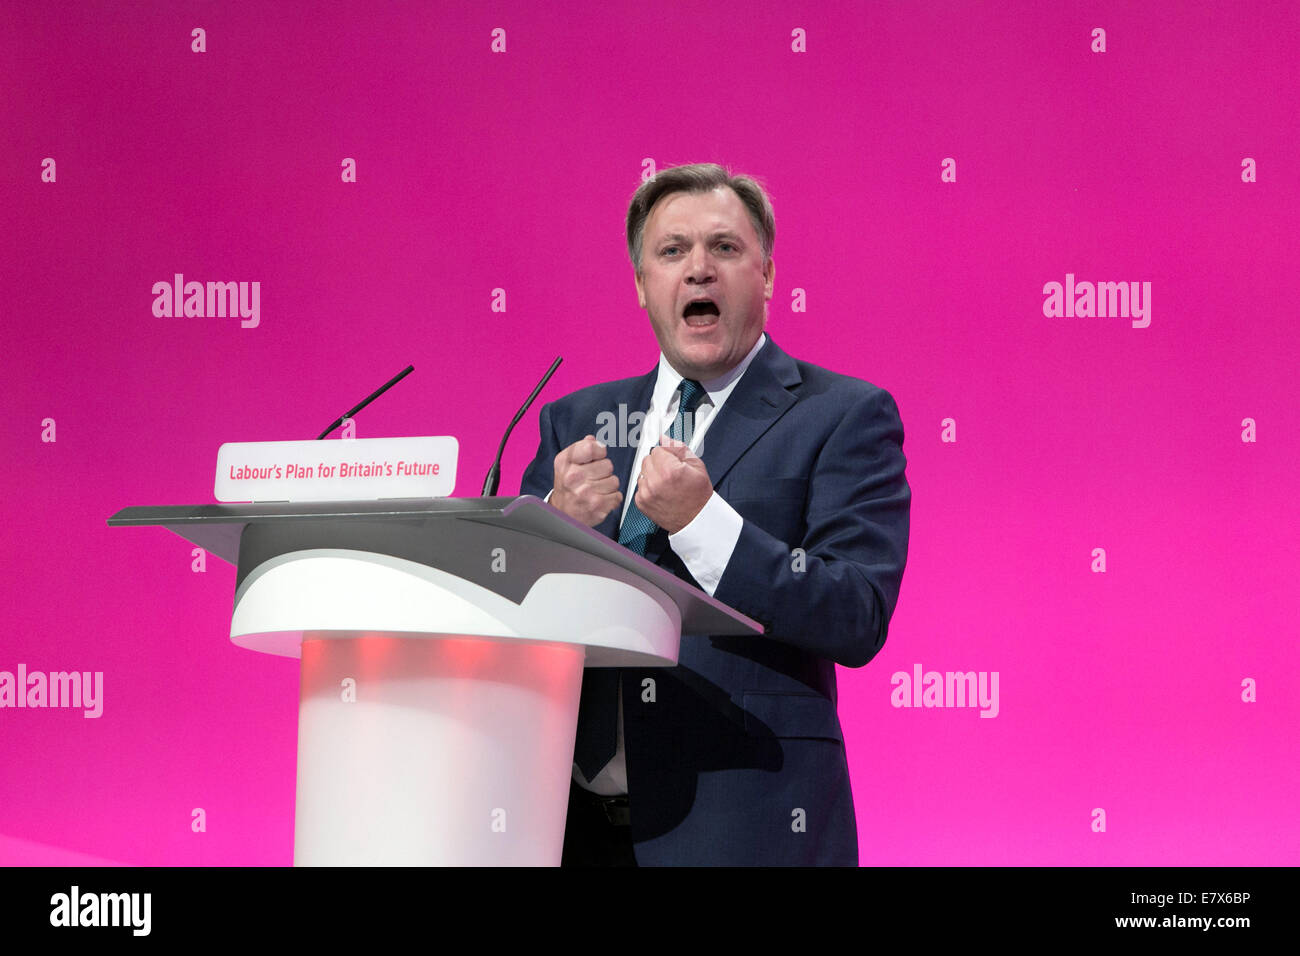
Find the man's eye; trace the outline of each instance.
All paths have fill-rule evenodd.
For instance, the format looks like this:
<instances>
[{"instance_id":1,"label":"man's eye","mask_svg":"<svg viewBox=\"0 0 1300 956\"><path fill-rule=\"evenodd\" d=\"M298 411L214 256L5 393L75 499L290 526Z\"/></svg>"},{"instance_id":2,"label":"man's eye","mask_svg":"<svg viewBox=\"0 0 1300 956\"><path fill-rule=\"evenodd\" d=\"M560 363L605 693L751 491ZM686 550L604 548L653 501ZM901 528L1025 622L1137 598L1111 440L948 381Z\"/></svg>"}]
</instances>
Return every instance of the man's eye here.
<instances>
[{"instance_id":1,"label":"man's eye","mask_svg":"<svg viewBox=\"0 0 1300 956\"><path fill-rule=\"evenodd\" d=\"M673 246L667 247L661 251L661 254L668 254L669 251L677 249L679 247Z\"/></svg>"},{"instance_id":2,"label":"man's eye","mask_svg":"<svg viewBox=\"0 0 1300 956\"><path fill-rule=\"evenodd\" d=\"M720 245L734 250L736 248L731 242L725 242L720 244Z\"/></svg>"}]
</instances>

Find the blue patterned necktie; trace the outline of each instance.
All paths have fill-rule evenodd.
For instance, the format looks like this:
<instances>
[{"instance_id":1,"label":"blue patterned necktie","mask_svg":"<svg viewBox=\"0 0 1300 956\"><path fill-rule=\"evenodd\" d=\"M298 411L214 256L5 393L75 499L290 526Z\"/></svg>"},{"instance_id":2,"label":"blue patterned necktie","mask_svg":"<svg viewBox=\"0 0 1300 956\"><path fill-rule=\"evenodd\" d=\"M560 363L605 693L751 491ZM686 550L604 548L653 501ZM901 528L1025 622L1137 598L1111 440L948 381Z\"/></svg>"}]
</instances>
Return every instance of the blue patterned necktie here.
<instances>
[{"instance_id":1,"label":"blue patterned necktie","mask_svg":"<svg viewBox=\"0 0 1300 956\"><path fill-rule=\"evenodd\" d=\"M617 698L620 670L616 668L591 668L584 671L575 747L575 760L586 780L591 781L617 752ZM634 552L644 556L653 535L660 530L635 504L635 484L628 496L632 498L620 528L618 542ZM706 393L698 381L683 379L678 388L679 400L677 413L667 435L674 440L685 441L694 433L695 427L687 428L688 420L693 426L695 412Z\"/></svg>"}]
</instances>

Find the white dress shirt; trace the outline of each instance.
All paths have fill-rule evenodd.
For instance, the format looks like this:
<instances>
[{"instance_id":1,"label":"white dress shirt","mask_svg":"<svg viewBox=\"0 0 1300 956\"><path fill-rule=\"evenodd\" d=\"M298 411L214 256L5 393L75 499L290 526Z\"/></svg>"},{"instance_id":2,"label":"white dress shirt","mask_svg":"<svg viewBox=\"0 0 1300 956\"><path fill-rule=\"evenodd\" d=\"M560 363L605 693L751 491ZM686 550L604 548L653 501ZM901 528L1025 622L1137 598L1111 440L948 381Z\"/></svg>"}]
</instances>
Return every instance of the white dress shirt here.
<instances>
[{"instance_id":1,"label":"white dress shirt","mask_svg":"<svg viewBox=\"0 0 1300 956\"><path fill-rule=\"evenodd\" d=\"M715 492L689 524L668 538L670 546L702 588L712 597L724 573L743 529L743 518ZM678 388L684 376L675 370L661 352L655 386L642 427L638 449L624 494L623 518L633 501L635 485L643 462L672 424L680 398ZM688 446L697 455L710 425L756 355L767 341L766 333L761 333L753 348L737 366L718 378L700 382L708 396L700 400ZM624 736L622 690L620 685L618 703L616 755L588 782L574 763L573 778L580 786L604 796L628 793Z\"/></svg>"}]
</instances>

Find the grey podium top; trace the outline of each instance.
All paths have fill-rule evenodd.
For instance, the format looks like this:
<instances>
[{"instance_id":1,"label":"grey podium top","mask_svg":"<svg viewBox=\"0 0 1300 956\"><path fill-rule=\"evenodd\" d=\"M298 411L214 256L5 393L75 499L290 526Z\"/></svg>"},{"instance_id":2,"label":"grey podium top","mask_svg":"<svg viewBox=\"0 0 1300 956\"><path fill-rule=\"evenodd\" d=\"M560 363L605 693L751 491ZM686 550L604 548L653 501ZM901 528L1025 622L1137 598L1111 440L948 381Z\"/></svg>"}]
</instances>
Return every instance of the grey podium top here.
<instances>
[{"instance_id":1,"label":"grey podium top","mask_svg":"<svg viewBox=\"0 0 1300 956\"><path fill-rule=\"evenodd\" d=\"M304 525L353 520L365 522L463 520L537 536L591 555L632 573L663 591L680 608L683 634L762 635L763 626L532 495L516 497L387 499L378 501L220 504L126 507L107 519L108 526L161 526L235 566L239 565L241 539L246 526Z\"/></svg>"}]
</instances>

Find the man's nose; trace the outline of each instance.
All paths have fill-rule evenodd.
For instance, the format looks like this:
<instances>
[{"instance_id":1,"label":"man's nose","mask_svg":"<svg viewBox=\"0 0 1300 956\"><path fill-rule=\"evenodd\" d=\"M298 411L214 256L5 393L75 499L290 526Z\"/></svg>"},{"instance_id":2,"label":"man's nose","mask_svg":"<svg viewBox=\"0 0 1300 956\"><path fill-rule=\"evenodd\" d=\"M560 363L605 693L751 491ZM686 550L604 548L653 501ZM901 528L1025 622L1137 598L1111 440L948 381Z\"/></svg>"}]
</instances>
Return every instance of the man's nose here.
<instances>
[{"instance_id":1,"label":"man's nose","mask_svg":"<svg viewBox=\"0 0 1300 956\"><path fill-rule=\"evenodd\" d=\"M700 283L711 281L715 278L715 265L712 257L707 248L702 244L696 244L691 251L687 262L686 277L687 282Z\"/></svg>"}]
</instances>

